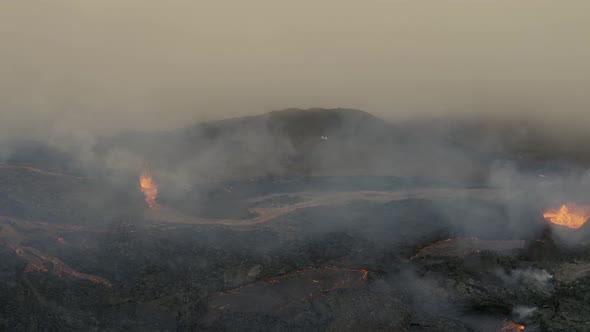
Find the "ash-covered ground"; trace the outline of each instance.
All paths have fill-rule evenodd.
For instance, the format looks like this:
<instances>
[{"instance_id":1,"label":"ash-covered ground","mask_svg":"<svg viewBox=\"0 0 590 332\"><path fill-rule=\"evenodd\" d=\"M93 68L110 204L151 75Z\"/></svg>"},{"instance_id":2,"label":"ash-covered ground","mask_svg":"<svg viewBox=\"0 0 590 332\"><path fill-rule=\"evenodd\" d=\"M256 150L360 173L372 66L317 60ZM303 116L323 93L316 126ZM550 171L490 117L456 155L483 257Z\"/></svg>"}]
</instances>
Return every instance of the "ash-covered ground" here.
<instances>
[{"instance_id":1,"label":"ash-covered ground","mask_svg":"<svg viewBox=\"0 0 590 332\"><path fill-rule=\"evenodd\" d=\"M290 111L258 118L210 124L177 133L108 138L95 147L96 158L105 161L122 155L122 148L139 153L137 168L127 169L96 163L86 169L81 161L23 146L16 148L0 167L0 330L17 331L521 331L590 331L590 222L574 228L553 223L542 215L551 210L557 221L569 218L558 207L572 201L583 207L590 180L581 161L539 158L538 151L527 153L506 149L502 144L489 148L489 138L469 145L453 144L437 135L413 139L371 115L349 111ZM240 144L234 139L253 129L265 128L265 133ZM151 167L151 181L139 184L140 167ZM257 143L270 134L278 136L261 151ZM303 118L316 126L294 125ZM219 164L211 173L204 173L215 162Z\"/></svg>"}]
</instances>

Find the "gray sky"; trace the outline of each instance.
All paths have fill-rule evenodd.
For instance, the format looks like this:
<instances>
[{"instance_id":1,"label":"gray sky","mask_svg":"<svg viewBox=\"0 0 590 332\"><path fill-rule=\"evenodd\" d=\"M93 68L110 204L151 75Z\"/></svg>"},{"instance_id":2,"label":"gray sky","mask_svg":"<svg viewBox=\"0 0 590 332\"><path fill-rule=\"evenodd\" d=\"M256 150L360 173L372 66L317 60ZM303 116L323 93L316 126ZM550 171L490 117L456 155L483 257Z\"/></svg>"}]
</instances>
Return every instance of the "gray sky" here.
<instances>
[{"instance_id":1,"label":"gray sky","mask_svg":"<svg viewBox=\"0 0 590 332\"><path fill-rule=\"evenodd\" d=\"M444 115L451 112L482 114L528 113L548 121L580 127L590 120L590 2L586 0L406 0L232 0L1 0L0 5L0 129L3 134L49 135L57 136L73 132L80 134L125 129L178 127L202 120L258 113L290 107L349 107L362 109L386 118L403 118L416 115Z\"/></svg>"}]
</instances>

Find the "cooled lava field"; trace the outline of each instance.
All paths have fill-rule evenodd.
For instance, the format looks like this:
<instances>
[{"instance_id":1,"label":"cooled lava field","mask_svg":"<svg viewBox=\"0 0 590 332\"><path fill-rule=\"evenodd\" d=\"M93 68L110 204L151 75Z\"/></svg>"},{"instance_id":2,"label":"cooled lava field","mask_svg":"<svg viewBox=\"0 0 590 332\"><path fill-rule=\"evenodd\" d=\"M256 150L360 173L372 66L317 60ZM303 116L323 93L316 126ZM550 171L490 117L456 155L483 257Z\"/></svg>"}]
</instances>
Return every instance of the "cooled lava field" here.
<instances>
[{"instance_id":1,"label":"cooled lava field","mask_svg":"<svg viewBox=\"0 0 590 332\"><path fill-rule=\"evenodd\" d=\"M6 330L83 330L91 326L98 330L287 330L484 331L583 331L590 322L590 251L588 247L590 223L574 228L553 223L550 216L544 217L543 202L525 199L524 193L493 188L410 187L392 178L381 178L390 188L354 190L326 189L288 190L300 186L302 179L280 179L282 192L253 197L220 183L221 196L215 199L241 202L242 215L236 212L219 213L219 217L193 214L170 202L159 203L156 191L137 184L136 190L147 195L131 195L124 208L89 204L81 207L85 195L95 195L96 181L17 166L0 168L3 208L9 212L0 218L1 264L1 327ZM72 208L100 215L102 209L111 209L101 224L88 221L98 217L75 216ZM566 219L577 210L560 209L552 217ZM155 187L156 178L140 182ZM274 186L260 179L260 186ZM333 182L355 181L342 178Z\"/></svg>"},{"instance_id":2,"label":"cooled lava field","mask_svg":"<svg viewBox=\"0 0 590 332\"><path fill-rule=\"evenodd\" d=\"M447 149L463 153L469 172L449 173L456 165L454 160L429 165L444 172L413 172L415 168L401 166L392 174L360 174L360 163L346 164L329 174L334 163L309 157L327 149L324 136L311 146L302 143L285 162L282 173L271 172L267 167L275 154L259 156L223 173L242 175L224 177L172 177L194 173L172 166L181 163L183 154L166 150L144 155L134 169L119 170L98 164L84 169L63 158L61 163L49 164L47 154L22 152L0 165L0 331L490 331L495 332L534 331L588 331L590 327L590 222L590 209L584 193L590 181L583 168L529 157L496 163L501 154L474 155L469 145ZM125 141L129 149L139 149L132 139L111 138L97 147L97 156L107 157L114 140L119 150ZM230 147L223 145L228 160L248 146ZM205 128L215 142L227 136ZM197 174L208 167L189 163ZM405 157L415 149L402 142ZM347 141L329 149L344 149L351 142ZM377 142L382 132L366 142Z\"/></svg>"}]
</instances>

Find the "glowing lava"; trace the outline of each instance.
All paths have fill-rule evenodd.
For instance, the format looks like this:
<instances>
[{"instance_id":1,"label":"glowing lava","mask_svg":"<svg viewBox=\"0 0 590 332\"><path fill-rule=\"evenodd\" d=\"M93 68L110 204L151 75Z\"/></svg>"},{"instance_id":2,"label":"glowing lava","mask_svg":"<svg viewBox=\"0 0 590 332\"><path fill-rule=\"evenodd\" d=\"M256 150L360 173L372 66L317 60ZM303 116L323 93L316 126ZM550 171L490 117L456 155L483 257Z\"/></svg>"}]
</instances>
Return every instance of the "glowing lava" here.
<instances>
[{"instance_id":1,"label":"glowing lava","mask_svg":"<svg viewBox=\"0 0 590 332\"><path fill-rule=\"evenodd\" d=\"M570 228L577 229L584 225L590 216L590 206L579 206L574 203L566 203L558 209L551 209L545 212L543 216L546 220L552 223Z\"/></svg>"},{"instance_id":2,"label":"glowing lava","mask_svg":"<svg viewBox=\"0 0 590 332\"><path fill-rule=\"evenodd\" d=\"M525 326L521 325L518 324L512 321L506 320L502 322L502 324L501 328L497 331L502 332L516 332L525 330Z\"/></svg>"},{"instance_id":3,"label":"glowing lava","mask_svg":"<svg viewBox=\"0 0 590 332\"><path fill-rule=\"evenodd\" d=\"M146 202L148 203L149 208L154 208L158 206L156 200L158 189L148 168L144 166L139 176L140 184L141 191L144 193Z\"/></svg>"},{"instance_id":4,"label":"glowing lava","mask_svg":"<svg viewBox=\"0 0 590 332\"><path fill-rule=\"evenodd\" d=\"M28 263L24 271L28 273L35 272L43 272L50 273L59 277L66 276L89 281L96 284L100 284L110 286L110 282L106 279L98 276L82 273L73 269L57 258L45 255L36 249L29 247L23 247L15 249L15 251L19 257L23 258Z\"/></svg>"}]
</instances>

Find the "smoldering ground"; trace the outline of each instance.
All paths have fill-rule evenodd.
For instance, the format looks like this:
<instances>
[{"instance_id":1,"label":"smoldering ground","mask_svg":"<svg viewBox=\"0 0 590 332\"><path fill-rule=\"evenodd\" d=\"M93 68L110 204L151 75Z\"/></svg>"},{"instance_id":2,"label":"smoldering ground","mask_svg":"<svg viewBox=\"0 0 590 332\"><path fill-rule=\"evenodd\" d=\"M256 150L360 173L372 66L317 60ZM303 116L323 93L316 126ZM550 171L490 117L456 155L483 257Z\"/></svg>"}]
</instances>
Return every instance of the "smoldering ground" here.
<instances>
[{"instance_id":1,"label":"smoldering ground","mask_svg":"<svg viewBox=\"0 0 590 332\"><path fill-rule=\"evenodd\" d=\"M0 214L52 223L84 224L93 232L63 238L85 249L82 260L75 245L63 247L50 237L26 239L26 244L66 258L73 266L105 276L138 303L185 293L179 321L206 325L190 312L202 312L211 293L307 267L338 264L350 269L367 268L376 280L369 280L372 300L381 292L395 296L402 287L413 306L396 305L399 327L414 324L473 329L508 318L519 319L534 306L545 316L559 312L557 293L570 296L563 309L576 303L564 287L549 294L524 289L518 279L570 259L584 259L587 225L575 233L548 232L542 211L571 201L586 205L589 187L586 120L588 78L585 3L564 5L551 1L539 1L417 4L397 1L362 4L324 2L285 4L257 1L242 5L177 2L159 6L133 2L74 3L66 1L35 3L3 2L2 32L0 150L2 176ZM477 237L483 240L527 240L524 258L487 256L480 262L454 260L408 262L418 249L437 241L457 237ZM136 176L147 163L159 188L158 201L193 226L148 219ZM289 106L329 108L272 112ZM331 317L322 301L313 308ZM350 109L330 108L339 106L361 108L378 116ZM337 196L352 191L367 191L360 196ZM255 208L273 217L256 219ZM347 317L343 304L337 317ZM367 318L375 306L367 305Z\"/></svg>"},{"instance_id":2,"label":"smoldering ground","mask_svg":"<svg viewBox=\"0 0 590 332\"><path fill-rule=\"evenodd\" d=\"M292 109L258 116L195 125L173 131L149 132L135 132L97 139L91 144L72 142L69 149L32 141L21 144L5 145L4 161L9 164L37 166L46 169L86 176L101 183L101 187L133 192L138 191L134 183L142 166L148 163L161 190L161 198L170 201L183 199L195 204L211 190L221 191L236 185L236 192L221 195L234 201L257 195L264 195L288 186L278 183L292 177L333 177L333 181L318 182L312 186L302 186L299 190L376 189L382 188L399 189L411 186L470 188L477 187L496 188L503 196L500 204L507 210L493 218L502 218L512 225L509 230L520 236L528 233L528 224L519 229L523 216L569 201L584 203L589 180L584 162L567 150L552 149L544 152L545 145L522 145L530 141L551 140L550 136L539 138L534 130L522 126L510 131L503 127L478 130L481 124L467 121L442 124L438 122L390 123L366 113L352 110L302 110ZM544 158L560 152L561 158ZM480 228L482 223L474 223L467 227ZM381 175L388 184L379 184Z\"/></svg>"},{"instance_id":3,"label":"smoldering ground","mask_svg":"<svg viewBox=\"0 0 590 332\"><path fill-rule=\"evenodd\" d=\"M129 294L137 291L147 298L159 298L152 285L168 294L193 294L187 305L199 307L181 314L184 325L216 329L220 321L209 322L204 318L217 311L206 306L224 299L212 298L216 292L259 281L264 295L265 279L278 275L297 279L289 273L305 267L338 266L345 269L368 269L370 277L365 288L344 291L367 299L366 312L374 311L380 292L410 299L408 303L395 302L373 319L357 320L369 324L442 328L480 329L499 325L504 319L519 319L517 306L541 307L527 325L532 330L542 316L555 312L545 307L555 292L531 289L518 280L506 283L512 277L526 275L518 271L542 271L553 267L508 256L484 256L481 262L451 258L438 265L436 260L409 260L422 247L447 238L477 237L483 241L526 240L525 251L542 238L547 225L541 214L546 209L570 200L583 204L589 179L582 161L539 158L508 144L522 138L522 130L512 137L504 131L480 133L465 126L469 139L458 138L457 123L444 129L440 123L411 125L387 122L366 113L352 110L288 110L260 116L194 125L175 131L130 133L102 138L86 148L83 155L32 144L6 154L6 165L15 165L13 181L3 183L3 205L13 215L56 223L81 223L101 232L64 238L66 243L85 243L85 260L40 238L27 243L54 255L64 255L81 271L91 271L117 285L136 284ZM174 212L174 220L164 213L150 219L137 182L140 169L147 161L159 190L158 203ZM346 305L326 304L337 295L329 295L328 300L312 299L308 318L320 327L343 315ZM563 257L583 257L558 246L550 256L528 254L560 262ZM222 321L248 323L252 317L229 311ZM48 176L17 168L31 164L64 176ZM579 237L573 247L580 248L588 238ZM78 172L72 176L66 169L78 164ZM297 301L287 303L288 308L303 306ZM277 210L271 219L256 219Z\"/></svg>"}]
</instances>

